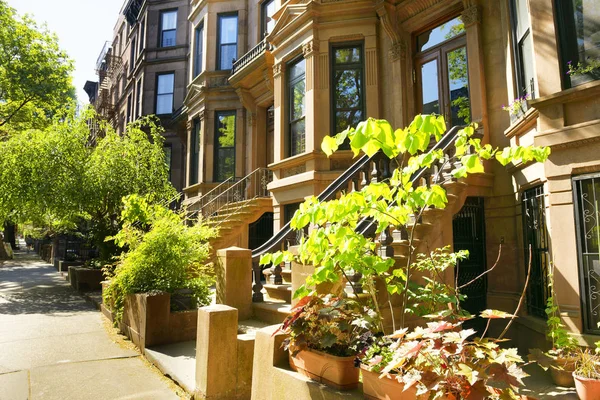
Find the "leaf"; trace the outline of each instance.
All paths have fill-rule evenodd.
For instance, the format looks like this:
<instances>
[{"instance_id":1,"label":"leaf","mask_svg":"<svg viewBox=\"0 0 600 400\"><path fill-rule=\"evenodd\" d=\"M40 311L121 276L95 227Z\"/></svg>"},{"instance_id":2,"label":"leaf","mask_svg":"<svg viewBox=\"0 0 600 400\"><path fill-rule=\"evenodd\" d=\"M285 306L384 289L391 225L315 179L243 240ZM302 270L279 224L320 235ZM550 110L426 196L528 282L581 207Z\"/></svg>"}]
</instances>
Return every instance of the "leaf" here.
<instances>
[{"instance_id":1,"label":"leaf","mask_svg":"<svg viewBox=\"0 0 600 400\"><path fill-rule=\"evenodd\" d=\"M498 310L487 309L483 311L482 311L480 315L481 318L494 319L499 319L510 318L514 317L514 315Z\"/></svg>"},{"instance_id":2,"label":"leaf","mask_svg":"<svg viewBox=\"0 0 600 400\"><path fill-rule=\"evenodd\" d=\"M529 349L528 359L530 362L534 362L538 364L542 369L547 370L550 366L554 364L554 359L543 352L539 349Z\"/></svg>"},{"instance_id":3,"label":"leaf","mask_svg":"<svg viewBox=\"0 0 600 400\"><path fill-rule=\"evenodd\" d=\"M338 148L338 146L337 142L335 138L329 136L325 136L321 144L321 148L323 151L327 156L328 157L332 155Z\"/></svg>"},{"instance_id":4,"label":"leaf","mask_svg":"<svg viewBox=\"0 0 600 400\"><path fill-rule=\"evenodd\" d=\"M483 173L484 169L483 165L480 159L477 154L472 154L470 155L464 156L461 158L461 162L466 168L467 173Z\"/></svg>"}]
</instances>

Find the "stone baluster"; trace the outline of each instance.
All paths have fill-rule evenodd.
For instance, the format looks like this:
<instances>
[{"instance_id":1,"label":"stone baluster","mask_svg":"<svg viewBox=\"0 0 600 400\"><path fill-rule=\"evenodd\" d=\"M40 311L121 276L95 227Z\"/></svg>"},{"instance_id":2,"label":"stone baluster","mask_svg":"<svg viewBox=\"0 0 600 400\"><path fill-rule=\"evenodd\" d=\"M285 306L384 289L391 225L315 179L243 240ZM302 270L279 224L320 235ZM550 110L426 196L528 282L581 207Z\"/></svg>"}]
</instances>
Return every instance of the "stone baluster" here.
<instances>
[{"instance_id":1,"label":"stone baluster","mask_svg":"<svg viewBox=\"0 0 600 400\"><path fill-rule=\"evenodd\" d=\"M253 292L252 297L252 302L264 302L264 297L262 291L263 287L261 279L262 272L261 267L258 262L253 262L252 266L253 274L253 279L254 281L252 289Z\"/></svg>"},{"instance_id":2,"label":"stone baluster","mask_svg":"<svg viewBox=\"0 0 600 400\"><path fill-rule=\"evenodd\" d=\"M277 264L272 268L272 272L273 282L276 285L280 285L283 283L282 274L282 268L281 264Z\"/></svg>"}]
</instances>

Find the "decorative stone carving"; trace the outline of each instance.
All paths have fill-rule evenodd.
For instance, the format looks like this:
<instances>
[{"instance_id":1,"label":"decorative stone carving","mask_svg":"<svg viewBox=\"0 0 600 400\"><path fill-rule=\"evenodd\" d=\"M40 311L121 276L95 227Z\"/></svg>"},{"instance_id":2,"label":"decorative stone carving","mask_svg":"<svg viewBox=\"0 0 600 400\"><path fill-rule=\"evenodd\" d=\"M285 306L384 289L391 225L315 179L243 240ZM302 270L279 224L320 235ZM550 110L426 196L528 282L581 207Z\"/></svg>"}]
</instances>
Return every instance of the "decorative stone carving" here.
<instances>
[{"instance_id":1,"label":"decorative stone carving","mask_svg":"<svg viewBox=\"0 0 600 400\"><path fill-rule=\"evenodd\" d=\"M481 22L480 19L479 9L478 7L474 5L464 10L461 16L463 22L465 27L466 27L470 26L474 24L478 24Z\"/></svg>"},{"instance_id":2,"label":"decorative stone carving","mask_svg":"<svg viewBox=\"0 0 600 400\"><path fill-rule=\"evenodd\" d=\"M256 117L257 117L256 113L249 113L248 116L248 121L249 121L252 128L255 128L257 124L257 122Z\"/></svg>"},{"instance_id":3,"label":"decorative stone carving","mask_svg":"<svg viewBox=\"0 0 600 400\"><path fill-rule=\"evenodd\" d=\"M299 174L305 172L306 172L306 166L305 164L301 164L290 168L287 168L283 169L283 176L284 178Z\"/></svg>"},{"instance_id":4,"label":"decorative stone carving","mask_svg":"<svg viewBox=\"0 0 600 400\"><path fill-rule=\"evenodd\" d=\"M206 115L205 116L206 112L205 109L203 109L199 111L197 115L197 118L201 120L204 120Z\"/></svg>"},{"instance_id":5,"label":"decorative stone carving","mask_svg":"<svg viewBox=\"0 0 600 400\"><path fill-rule=\"evenodd\" d=\"M273 74L274 78L275 78L282 74L284 70L284 68L283 63L278 63L273 66Z\"/></svg>"},{"instance_id":6,"label":"decorative stone carving","mask_svg":"<svg viewBox=\"0 0 600 400\"><path fill-rule=\"evenodd\" d=\"M318 44L316 41L312 40L310 42L303 44L303 54L305 58L309 57L313 55L315 51L318 51Z\"/></svg>"},{"instance_id":7,"label":"decorative stone carving","mask_svg":"<svg viewBox=\"0 0 600 400\"><path fill-rule=\"evenodd\" d=\"M229 86L228 77L226 76L213 76L208 78L207 86L212 88L217 87Z\"/></svg>"},{"instance_id":8,"label":"decorative stone carving","mask_svg":"<svg viewBox=\"0 0 600 400\"><path fill-rule=\"evenodd\" d=\"M388 52L388 56L390 60L392 62L400 60L405 60L406 58L407 51L407 47L406 43L402 40L397 43L393 45L392 46Z\"/></svg>"}]
</instances>

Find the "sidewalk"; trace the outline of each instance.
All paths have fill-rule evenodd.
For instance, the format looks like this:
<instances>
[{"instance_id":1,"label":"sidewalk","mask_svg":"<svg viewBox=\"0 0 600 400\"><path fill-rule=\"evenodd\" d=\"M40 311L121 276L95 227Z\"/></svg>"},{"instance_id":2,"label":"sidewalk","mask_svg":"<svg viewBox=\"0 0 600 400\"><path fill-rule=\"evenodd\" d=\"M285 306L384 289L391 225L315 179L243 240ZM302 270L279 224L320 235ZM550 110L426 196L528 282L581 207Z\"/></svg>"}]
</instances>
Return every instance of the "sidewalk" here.
<instances>
[{"instance_id":1,"label":"sidewalk","mask_svg":"<svg viewBox=\"0 0 600 400\"><path fill-rule=\"evenodd\" d=\"M32 252L24 252L17 252L14 260L0 261L0 400L9 399L177 399L185 395L185 391L175 385L147 363L137 351L124 345L105 328L105 321L93 306L72 290L68 283L49 265L43 262Z\"/></svg>"}]
</instances>

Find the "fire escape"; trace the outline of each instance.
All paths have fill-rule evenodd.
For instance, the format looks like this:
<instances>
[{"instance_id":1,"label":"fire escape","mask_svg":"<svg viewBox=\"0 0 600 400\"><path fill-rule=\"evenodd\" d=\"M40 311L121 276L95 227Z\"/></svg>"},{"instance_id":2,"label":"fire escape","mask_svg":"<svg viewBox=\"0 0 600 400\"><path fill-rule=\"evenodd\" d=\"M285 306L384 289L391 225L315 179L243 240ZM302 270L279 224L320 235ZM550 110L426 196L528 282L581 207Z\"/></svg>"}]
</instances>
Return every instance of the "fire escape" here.
<instances>
[{"instance_id":1,"label":"fire escape","mask_svg":"<svg viewBox=\"0 0 600 400\"><path fill-rule=\"evenodd\" d=\"M115 83L115 79L121 66L121 57L115 54L111 42L106 42L97 60L96 69L99 78L98 85L98 95L96 103L96 110L99 116L109 121L113 121L116 115L115 110L113 91Z\"/></svg>"}]
</instances>

